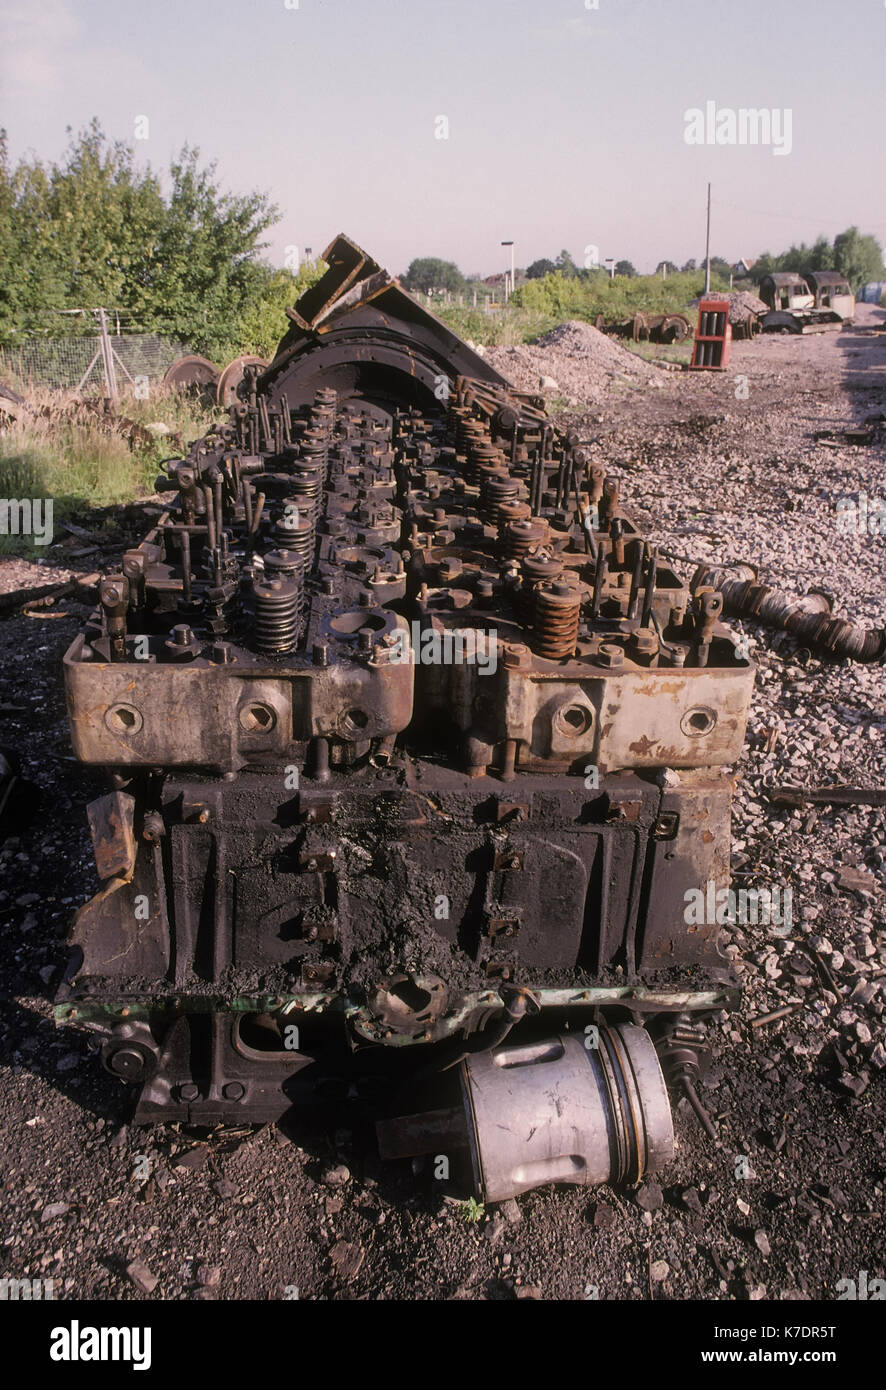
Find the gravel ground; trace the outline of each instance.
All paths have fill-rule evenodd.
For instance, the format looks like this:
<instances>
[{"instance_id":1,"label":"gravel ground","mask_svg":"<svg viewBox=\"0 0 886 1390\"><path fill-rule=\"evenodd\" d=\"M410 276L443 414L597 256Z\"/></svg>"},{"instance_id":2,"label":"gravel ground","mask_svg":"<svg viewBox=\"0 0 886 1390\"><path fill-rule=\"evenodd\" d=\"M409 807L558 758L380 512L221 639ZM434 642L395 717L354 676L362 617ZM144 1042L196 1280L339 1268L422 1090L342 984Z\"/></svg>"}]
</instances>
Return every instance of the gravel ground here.
<instances>
[{"instance_id":1,"label":"gravel ground","mask_svg":"<svg viewBox=\"0 0 886 1390\"><path fill-rule=\"evenodd\" d=\"M427 1171L379 1163L361 1130L292 1136L283 1128L192 1136L173 1126L138 1132L129 1125L132 1097L104 1074L82 1035L52 1025L50 1007L71 910L96 888L83 807L100 785L71 760L58 664L84 610L65 599L50 610L0 621L0 742L15 747L43 798L43 816L0 850L0 1096L2 1211L0 1277L51 1277L66 1297L126 1299L305 1299L835 1299L839 1280L881 1276L884 1163L884 816L871 808L790 811L768 800L767 783L886 785L884 668L823 664L756 628L746 629L760 669L747 747L738 771L734 856L736 885L791 888L793 921L786 939L761 928L732 929L728 944L747 986L742 1009L715 1026L716 1056L701 1093L719 1128L716 1143L706 1137L683 1102L676 1107L677 1158L665 1172L639 1189L544 1189L470 1221ZM823 584L847 616L870 625L882 623L886 537L838 533L836 500L884 490L884 445L847 446L839 432L886 406L886 338L848 332L735 344L727 373L658 373L605 339L580 356L569 325L542 347L495 351L495 363L533 391L544 374L581 406L569 416L622 481L631 510L687 577L698 560L753 562L766 580L798 592ZM50 567L16 564L15 586L48 581ZM791 1015L756 1029L753 1020L784 1006ZM860 305L858 326L886 319L882 311Z\"/></svg>"}]
</instances>

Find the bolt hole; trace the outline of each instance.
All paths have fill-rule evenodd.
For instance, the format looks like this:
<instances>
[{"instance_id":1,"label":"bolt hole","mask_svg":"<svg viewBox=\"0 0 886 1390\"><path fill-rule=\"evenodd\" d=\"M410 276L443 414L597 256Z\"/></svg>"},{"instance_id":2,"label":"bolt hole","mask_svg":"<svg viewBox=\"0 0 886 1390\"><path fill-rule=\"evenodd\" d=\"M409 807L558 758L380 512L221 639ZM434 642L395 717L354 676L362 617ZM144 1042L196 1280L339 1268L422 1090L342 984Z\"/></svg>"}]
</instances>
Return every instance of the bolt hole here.
<instances>
[{"instance_id":1,"label":"bolt hole","mask_svg":"<svg viewBox=\"0 0 886 1390\"><path fill-rule=\"evenodd\" d=\"M714 727L717 721L717 716L714 711L704 707L698 707L686 713L681 722L681 726L685 734L697 737L709 733Z\"/></svg>"},{"instance_id":2,"label":"bolt hole","mask_svg":"<svg viewBox=\"0 0 886 1390\"><path fill-rule=\"evenodd\" d=\"M124 705L117 705L108 709L104 717L106 726L113 734L128 735L139 732L143 724L142 716L135 708Z\"/></svg>"},{"instance_id":3,"label":"bolt hole","mask_svg":"<svg viewBox=\"0 0 886 1390\"><path fill-rule=\"evenodd\" d=\"M557 724L561 732L565 735L573 737L586 733L591 727L593 720L593 712L582 705L572 705L559 710L556 717Z\"/></svg>"},{"instance_id":4,"label":"bolt hole","mask_svg":"<svg viewBox=\"0 0 886 1390\"><path fill-rule=\"evenodd\" d=\"M267 732L272 729L276 721L275 714L271 708L262 704L254 703L247 706L241 711L240 718L241 727L248 732Z\"/></svg>"}]
</instances>

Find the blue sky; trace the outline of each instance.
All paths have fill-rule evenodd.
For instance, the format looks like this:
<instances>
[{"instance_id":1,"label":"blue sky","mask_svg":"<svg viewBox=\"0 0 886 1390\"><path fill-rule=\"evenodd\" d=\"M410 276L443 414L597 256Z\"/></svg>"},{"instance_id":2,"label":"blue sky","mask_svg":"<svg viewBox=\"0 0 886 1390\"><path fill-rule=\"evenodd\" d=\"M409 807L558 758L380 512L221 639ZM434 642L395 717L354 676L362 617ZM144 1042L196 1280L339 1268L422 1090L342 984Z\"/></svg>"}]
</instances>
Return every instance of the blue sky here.
<instances>
[{"instance_id":1,"label":"blue sky","mask_svg":"<svg viewBox=\"0 0 886 1390\"><path fill-rule=\"evenodd\" d=\"M880 0L601 0L591 9L581 0L167 0L0 0L0 122L8 131L12 153L58 158L66 146L65 126L82 127L95 114L111 137L132 140L137 116L149 117L149 139L135 143L139 156L162 169L185 142L197 145L232 190L267 189L281 209L281 223L269 233L269 258L280 263L289 244L319 251L342 230L397 274L417 255L441 255L471 274L503 268L502 239L514 238L519 266L567 247L580 263L587 245L649 271L662 256L680 263L703 252L706 181L713 181L713 251L735 260L855 224L886 242L883 141L886 124L886 4ZM770 147L686 145L684 113L711 100L719 107L791 110L792 152L778 157ZM449 139L435 139L440 115L449 119Z\"/></svg>"}]
</instances>

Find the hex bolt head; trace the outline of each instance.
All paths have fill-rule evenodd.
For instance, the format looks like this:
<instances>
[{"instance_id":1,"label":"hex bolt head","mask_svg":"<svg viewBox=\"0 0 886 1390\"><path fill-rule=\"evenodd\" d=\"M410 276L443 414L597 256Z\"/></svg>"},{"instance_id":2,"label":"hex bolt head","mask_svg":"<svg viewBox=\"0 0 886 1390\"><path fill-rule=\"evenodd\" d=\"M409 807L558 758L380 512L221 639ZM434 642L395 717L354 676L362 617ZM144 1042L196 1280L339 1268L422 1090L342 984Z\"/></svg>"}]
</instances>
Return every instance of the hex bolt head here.
<instances>
[{"instance_id":1,"label":"hex bolt head","mask_svg":"<svg viewBox=\"0 0 886 1390\"><path fill-rule=\"evenodd\" d=\"M504 648L504 665L506 669L517 669L527 666L531 663L531 657L529 649L524 643L507 643Z\"/></svg>"},{"instance_id":2,"label":"hex bolt head","mask_svg":"<svg viewBox=\"0 0 886 1390\"><path fill-rule=\"evenodd\" d=\"M199 1095L199 1089L197 1085L191 1082L182 1084L179 1088L179 1095L181 1100L188 1102L196 1100Z\"/></svg>"},{"instance_id":3,"label":"hex bolt head","mask_svg":"<svg viewBox=\"0 0 886 1390\"><path fill-rule=\"evenodd\" d=\"M596 659L599 664L610 669L616 669L624 666L624 653L621 647L614 644L607 644L605 643L600 646Z\"/></svg>"},{"instance_id":4,"label":"hex bolt head","mask_svg":"<svg viewBox=\"0 0 886 1390\"><path fill-rule=\"evenodd\" d=\"M233 1101L238 1101L244 1098L245 1092L245 1086L239 1082L226 1083L222 1089L222 1094L225 1099Z\"/></svg>"},{"instance_id":5,"label":"hex bolt head","mask_svg":"<svg viewBox=\"0 0 886 1390\"><path fill-rule=\"evenodd\" d=\"M632 636L632 643L636 651L640 654L644 654L648 655L657 651L659 647L659 640L656 633L647 628L637 630Z\"/></svg>"}]
</instances>

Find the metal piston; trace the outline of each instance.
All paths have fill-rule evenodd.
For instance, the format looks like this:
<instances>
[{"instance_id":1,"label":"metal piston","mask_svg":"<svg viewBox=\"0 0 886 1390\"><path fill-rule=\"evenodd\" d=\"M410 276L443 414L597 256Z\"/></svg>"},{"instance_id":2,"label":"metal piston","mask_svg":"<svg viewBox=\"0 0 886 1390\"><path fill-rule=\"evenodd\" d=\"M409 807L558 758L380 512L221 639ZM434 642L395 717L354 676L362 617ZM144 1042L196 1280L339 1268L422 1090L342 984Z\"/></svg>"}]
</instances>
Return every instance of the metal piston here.
<instances>
[{"instance_id":1,"label":"metal piston","mask_svg":"<svg viewBox=\"0 0 886 1390\"><path fill-rule=\"evenodd\" d=\"M636 1182L674 1158L674 1135L670 1103L654 1044L644 1028L625 1024L611 1027L601 1023L583 1039L567 1034L528 1044L500 1048L468 1057L462 1065L461 1076L476 1191L481 1201L499 1202L548 1183L598 1184Z\"/></svg>"}]
</instances>

